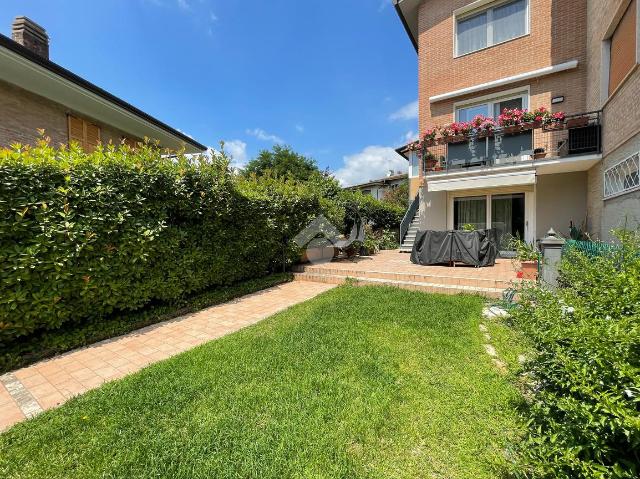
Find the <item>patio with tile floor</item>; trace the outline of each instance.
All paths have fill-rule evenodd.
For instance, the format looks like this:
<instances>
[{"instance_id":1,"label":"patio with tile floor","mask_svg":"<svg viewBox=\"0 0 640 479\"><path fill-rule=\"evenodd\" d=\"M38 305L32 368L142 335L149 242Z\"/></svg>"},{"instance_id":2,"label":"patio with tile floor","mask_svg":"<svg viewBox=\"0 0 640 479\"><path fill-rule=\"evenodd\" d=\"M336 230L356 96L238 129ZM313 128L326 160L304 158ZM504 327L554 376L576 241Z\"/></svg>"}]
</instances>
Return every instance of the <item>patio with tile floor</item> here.
<instances>
[{"instance_id":1,"label":"patio with tile floor","mask_svg":"<svg viewBox=\"0 0 640 479\"><path fill-rule=\"evenodd\" d=\"M310 299L334 286L330 284L309 282L291 282L274 287L187 315L154 325L28 366L0 376L0 431L16 423L50 408L58 406L70 398L99 386L105 382L119 378L139 370L152 363L165 359L201 344L239 330L300 302Z\"/></svg>"}]
</instances>

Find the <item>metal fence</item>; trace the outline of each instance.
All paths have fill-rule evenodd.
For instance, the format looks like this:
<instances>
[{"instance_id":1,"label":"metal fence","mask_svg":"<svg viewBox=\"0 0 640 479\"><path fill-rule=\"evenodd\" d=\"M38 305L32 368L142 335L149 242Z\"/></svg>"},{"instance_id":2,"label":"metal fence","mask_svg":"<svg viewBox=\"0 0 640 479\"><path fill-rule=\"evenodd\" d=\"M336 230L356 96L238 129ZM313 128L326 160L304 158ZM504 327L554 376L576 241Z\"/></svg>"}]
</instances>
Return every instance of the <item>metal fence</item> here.
<instances>
[{"instance_id":1,"label":"metal fence","mask_svg":"<svg viewBox=\"0 0 640 479\"><path fill-rule=\"evenodd\" d=\"M578 251L589 257L607 256L619 250L619 247L612 244L595 241L589 241L567 240L563 246L562 251L563 255L570 251Z\"/></svg>"}]
</instances>

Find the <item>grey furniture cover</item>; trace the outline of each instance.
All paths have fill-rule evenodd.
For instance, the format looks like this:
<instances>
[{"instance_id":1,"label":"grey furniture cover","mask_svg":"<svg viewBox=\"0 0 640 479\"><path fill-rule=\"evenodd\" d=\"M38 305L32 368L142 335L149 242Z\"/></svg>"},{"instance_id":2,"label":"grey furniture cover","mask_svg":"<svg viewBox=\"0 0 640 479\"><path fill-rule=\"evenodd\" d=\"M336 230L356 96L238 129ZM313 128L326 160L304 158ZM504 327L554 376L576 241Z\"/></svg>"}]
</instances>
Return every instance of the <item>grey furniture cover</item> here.
<instances>
[{"instance_id":1,"label":"grey furniture cover","mask_svg":"<svg viewBox=\"0 0 640 479\"><path fill-rule=\"evenodd\" d=\"M416 264L427 265L440 264L454 262L460 262L478 267L493 266L498 253L497 242L497 230L493 229L471 231L435 231L429 230L417 232L411 255L411 261Z\"/></svg>"}]
</instances>

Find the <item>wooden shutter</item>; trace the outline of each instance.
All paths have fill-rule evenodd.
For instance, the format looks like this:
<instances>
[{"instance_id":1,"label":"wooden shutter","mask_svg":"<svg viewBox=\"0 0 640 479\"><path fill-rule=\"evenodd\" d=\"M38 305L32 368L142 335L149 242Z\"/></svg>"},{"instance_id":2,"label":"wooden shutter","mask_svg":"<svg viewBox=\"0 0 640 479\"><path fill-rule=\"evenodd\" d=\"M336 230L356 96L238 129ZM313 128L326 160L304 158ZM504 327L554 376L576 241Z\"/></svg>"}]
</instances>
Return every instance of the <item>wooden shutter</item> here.
<instances>
[{"instance_id":1,"label":"wooden shutter","mask_svg":"<svg viewBox=\"0 0 640 479\"><path fill-rule=\"evenodd\" d=\"M80 118L68 115L69 142L76 142L87 152L92 152L97 146L101 139L101 131L99 126L88 122Z\"/></svg>"},{"instance_id":2,"label":"wooden shutter","mask_svg":"<svg viewBox=\"0 0 640 479\"><path fill-rule=\"evenodd\" d=\"M128 146L133 149L135 149L137 146L137 141L127 137L123 137L122 139L122 143Z\"/></svg>"},{"instance_id":3,"label":"wooden shutter","mask_svg":"<svg viewBox=\"0 0 640 479\"><path fill-rule=\"evenodd\" d=\"M609 95L613 94L616 89L635 65L636 61L636 0L633 0L628 7L615 30L611 38L610 66L609 79Z\"/></svg>"},{"instance_id":4,"label":"wooden shutter","mask_svg":"<svg viewBox=\"0 0 640 479\"><path fill-rule=\"evenodd\" d=\"M84 123L82 119L74 117L70 115L68 117L69 143L75 142L84 148Z\"/></svg>"},{"instance_id":5,"label":"wooden shutter","mask_svg":"<svg viewBox=\"0 0 640 479\"><path fill-rule=\"evenodd\" d=\"M89 123L85 122L85 129L86 133L85 140L85 146L84 148L86 152L91 152L95 150L98 145L100 141L100 127L94 124Z\"/></svg>"}]
</instances>

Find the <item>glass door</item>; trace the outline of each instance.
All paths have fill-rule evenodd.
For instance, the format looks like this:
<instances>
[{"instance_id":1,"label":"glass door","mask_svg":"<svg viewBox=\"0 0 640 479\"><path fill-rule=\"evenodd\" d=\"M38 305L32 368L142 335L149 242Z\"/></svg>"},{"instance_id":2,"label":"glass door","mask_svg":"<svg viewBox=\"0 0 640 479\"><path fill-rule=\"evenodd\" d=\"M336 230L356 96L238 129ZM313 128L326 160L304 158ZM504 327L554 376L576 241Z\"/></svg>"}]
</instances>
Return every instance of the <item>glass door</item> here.
<instances>
[{"instance_id":1,"label":"glass door","mask_svg":"<svg viewBox=\"0 0 640 479\"><path fill-rule=\"evenodd\" d=\"M458 230L463 229L471 229L478 230L487 228L487 201L486 196L476 196L474 197L462 197L454 198L454 229Z\"/></svg>"},{"instance_id":2,"label":"glass door","mask_svg":"<svg viewBox=\"0 0 640 479\"><path fill-rule=\"evenodd\" d=\"M509 241L513 236L523 240L525 239L525 193L516 193L512 194L491 195L491 227L498 230L499 251L509 251Z\"/></svg>"}]
</instances>

